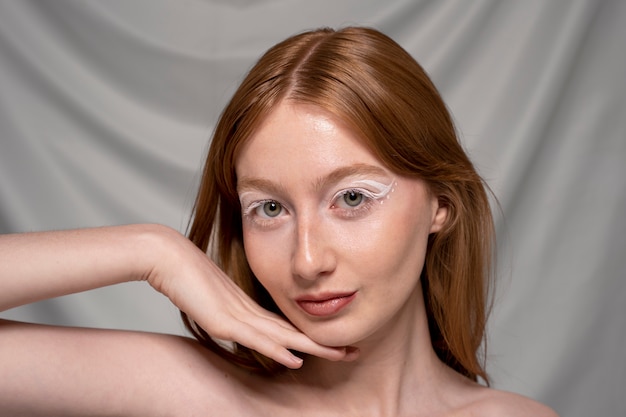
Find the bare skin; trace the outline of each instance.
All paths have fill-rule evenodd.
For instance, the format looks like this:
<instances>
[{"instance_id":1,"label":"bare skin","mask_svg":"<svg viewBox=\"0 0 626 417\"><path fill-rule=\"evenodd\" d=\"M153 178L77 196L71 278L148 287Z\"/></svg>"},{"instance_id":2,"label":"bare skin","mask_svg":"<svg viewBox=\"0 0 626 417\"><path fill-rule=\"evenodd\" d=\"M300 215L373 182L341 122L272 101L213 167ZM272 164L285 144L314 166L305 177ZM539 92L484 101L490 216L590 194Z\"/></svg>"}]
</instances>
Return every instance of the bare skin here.
<instances>
[{"instance_id":1,"label":"bare skin","mask_svg":"<svg viewBox=\"0 0 626 417\"><path fill-rule=\"evenodd\" d=\"M436 233L446 221L446 211L421 181L399 178L388 171L343 124L319 109L283 103L267 118L242 151L236 166L244 215L245 250L251 267L291 322L263 310L238 289L203 253L177 232L159 225L143 225L38 234L0 236L0 307L4 309L41 299L134 280L145 280L191 316L214 337L240 342L286 365L291 370L271 378L247 373L201 347L197 342L182 337L119 331L78 329L0 322L0 404L13 415L294 416L555 416L553 411L529 399L484 387L466 379L439 361L431 346L419 276L429 233ZM305 353L305 358L296 358L289 349Z\"/></svg>"}]
</instances>

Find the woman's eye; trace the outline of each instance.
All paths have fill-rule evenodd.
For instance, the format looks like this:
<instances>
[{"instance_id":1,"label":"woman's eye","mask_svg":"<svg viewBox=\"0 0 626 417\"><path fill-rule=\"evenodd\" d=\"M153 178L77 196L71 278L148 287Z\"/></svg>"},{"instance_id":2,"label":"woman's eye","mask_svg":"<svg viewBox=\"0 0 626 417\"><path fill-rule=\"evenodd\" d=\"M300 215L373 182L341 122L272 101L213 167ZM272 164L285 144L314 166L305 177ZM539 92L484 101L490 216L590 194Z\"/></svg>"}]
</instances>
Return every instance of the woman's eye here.
<instances>
[{"instance_id":1,"label":"woman's eye","mask_svg":"<svg viewBox=\"0 0 626 417\"><path fill-rule=\"evenodd\" d=\"M365 196L361 193L353 190L350 190L343 194L343 199L346 204L351 207L355 207L359 205L363 202Z\"/></svg>"},{"instance_id":2,"label":"woman's eye","mask_svg":"<svg viewBox=\"0 0 626 417\"><path fill-rule=\"evenodd\" d=\"M246 208L242 210L242 216L253 225L264 228L271 228L281 224L285 216L289 214L283 205L275 200L271 200L259 200L248 203L243 202L242 205Z\"/></svg>"},{"instance_id":3,"label":"woman's eye","mask_svg":"<svg viewBox=\"0 0 626 417\"><path fill-rule=\"evenodd\" d=\"M340 210L341 216L353 217L361 214L367 211L371 208L374 198L370 192L360 189L348 189L338 192L333 199L332 207L336 209Z\"/></svg>"},{"instance_id":4,"label":"woman's eye","mask_svg":"<svg viewBox=\"0 0 626 417\"><path fill-rule=\"evenodd\" d=\"M264 215L271 218L276 217L281 213L282 209L282 208L281 204L275 201L266 201L259 207Z\"/></svg>"}]
</instances>

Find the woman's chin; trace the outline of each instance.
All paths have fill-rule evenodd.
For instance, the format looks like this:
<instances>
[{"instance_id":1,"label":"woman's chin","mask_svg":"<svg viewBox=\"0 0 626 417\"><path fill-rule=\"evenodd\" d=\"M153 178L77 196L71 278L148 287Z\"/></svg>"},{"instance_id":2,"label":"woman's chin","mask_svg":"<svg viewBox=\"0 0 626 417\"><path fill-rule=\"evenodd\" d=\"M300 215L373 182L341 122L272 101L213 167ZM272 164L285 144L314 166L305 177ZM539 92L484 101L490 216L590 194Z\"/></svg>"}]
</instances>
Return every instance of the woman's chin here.
<instances>
[{"instance_id":1,"label":"woman's chin","mask_svg":"<svg viewBox=\"0 0 626 417\"><path fill-rule=\"evenodd\" d=\"M318 344L329 347L341 347L356 346L363 338L355 332L355 329L335 329L330 326L326 326L318 327L316 326L312 328L301 329L305 335Z\"/></svg>"}]
</instances>

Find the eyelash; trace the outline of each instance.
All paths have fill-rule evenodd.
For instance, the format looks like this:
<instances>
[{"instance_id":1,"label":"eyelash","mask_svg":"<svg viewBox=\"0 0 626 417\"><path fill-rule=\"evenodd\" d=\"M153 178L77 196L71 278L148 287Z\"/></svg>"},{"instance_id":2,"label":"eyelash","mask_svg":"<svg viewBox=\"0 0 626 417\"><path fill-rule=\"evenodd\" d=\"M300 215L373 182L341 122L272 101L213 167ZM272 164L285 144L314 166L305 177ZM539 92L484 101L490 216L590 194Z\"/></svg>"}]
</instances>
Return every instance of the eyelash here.
<instances>
[{"instance_id":1,"label":"eyelash","mask_svg":"<svg viewBox=\"0 0 626 417\"><path fill-rule=\"evenodd\" d=\"M351 188L349 189L341 190L333 196L331 207L345 211L344 212L342 217L351 218L358 217L371 209L377 197L372 193L366 190L358 188ZM362 196L363 200L356 206L347 206L351 208L342 208L338 207L337 202L342 202L346 195L351 193L354 193Z\"/></svg>"},{"instance_id":2,"label":"eyelash","mask_svg":"<svg viewBox=\"0 0 626 417\"><path fill-rule=\"evenodd\" d=\"M254 201L245 208L242 212L244 217L248 219L254 223L262 227L269 227L276 223L276 220L278 216L280 216L285 209L284 205L277 201L272 199L266 199L264 200ZM257 212L262 209L266 203L276 203L281 209L281 211L277 217L273 218L268 216L266 217Z\"/></svg>"},{"instance_id":3,"label":"eyelash","mask_svg":"<svg viewBox=\"0 0 626 417\"><path fill-rule=\"evenodd\" d=\"M341 210L340 216L348 219L352 218L356 218L364 214L371 209L378 198L375 194L367 190L359 188L350 188L339 191L332 197L330 207L336 210ZM272 199L266 199L253 202L243 209L243 216L257 225L261 227L269 227L274 226L286 209L279 201ZM270 217L260 212L267 203L275 203L282 209L276 217ZM343 199L350 193L353 193L362 196L362 201L357 205L353 207L349 206Z\"/></svg>"}]
</instances>

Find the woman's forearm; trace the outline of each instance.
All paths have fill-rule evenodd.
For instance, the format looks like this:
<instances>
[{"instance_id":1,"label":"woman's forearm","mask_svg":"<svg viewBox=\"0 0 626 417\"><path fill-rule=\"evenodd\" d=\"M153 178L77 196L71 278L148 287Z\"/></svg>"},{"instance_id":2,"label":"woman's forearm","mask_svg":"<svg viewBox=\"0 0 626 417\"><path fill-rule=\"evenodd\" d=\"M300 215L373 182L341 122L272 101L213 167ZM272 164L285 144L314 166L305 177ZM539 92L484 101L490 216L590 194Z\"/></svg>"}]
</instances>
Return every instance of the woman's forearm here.
<instances>
[{"instance_id":1,"label":"woman's forearm","mask_svg":"<svg viewBox=\"0 0 626 417\"><path fill-rule=\"evenodd\" d=\"M9 235L0 236L0 311L40 300L130 281L145 280L194 320L209 334L218 339L241 343L291 368L299 368L303 363L289 349L333 360L352 360L356 356L344 348L326 347L313 341L284 319L262 308L240 288L203 252L188 239L173 229L157 225L131 225L77 230Z\"/></svg>"},{"instance_id":2,"label":"woman's forearm","mask_svg":"<svg viewBox=\"0 0 626 417\"><path fill-rule=\"evenodd\" d=\"M0 311L32 302L124 282L146 279L165 241L162 236L167 235L172 236L179 233L164 226L156 225L130 225L61 231L0 235Z\"/></svg>"}]
</instances>

